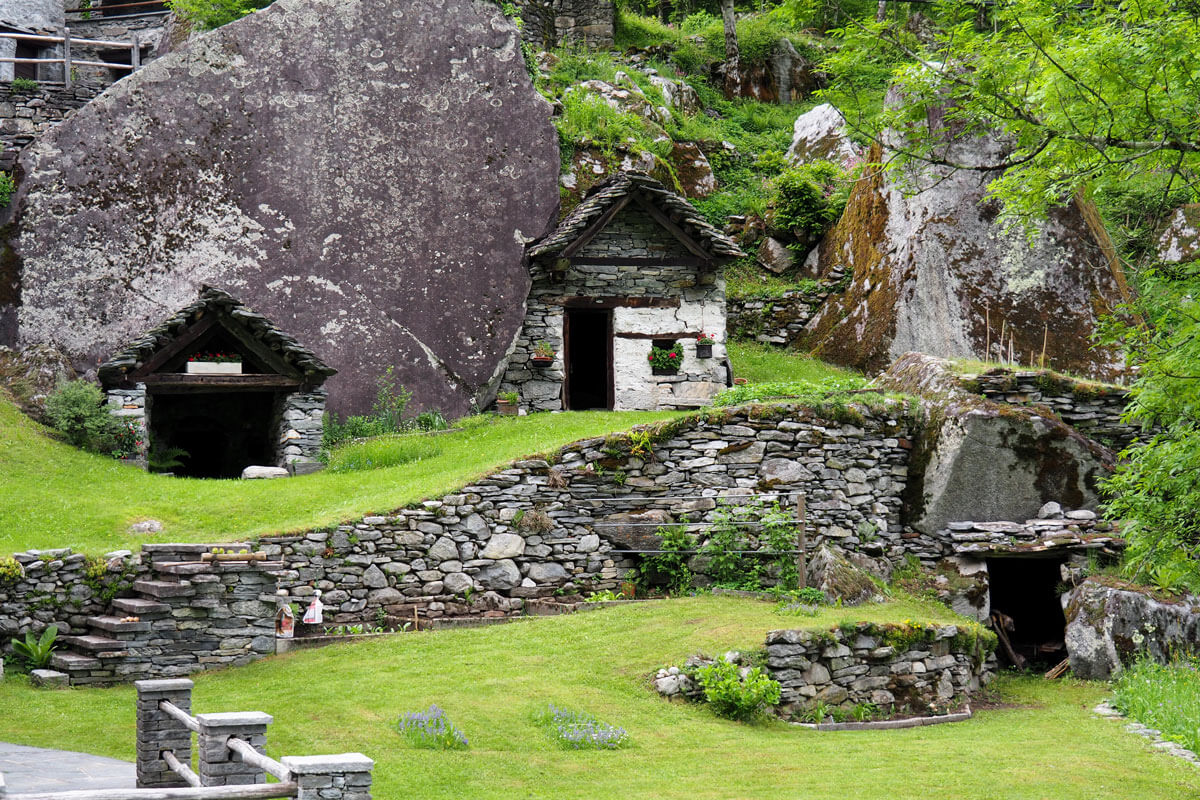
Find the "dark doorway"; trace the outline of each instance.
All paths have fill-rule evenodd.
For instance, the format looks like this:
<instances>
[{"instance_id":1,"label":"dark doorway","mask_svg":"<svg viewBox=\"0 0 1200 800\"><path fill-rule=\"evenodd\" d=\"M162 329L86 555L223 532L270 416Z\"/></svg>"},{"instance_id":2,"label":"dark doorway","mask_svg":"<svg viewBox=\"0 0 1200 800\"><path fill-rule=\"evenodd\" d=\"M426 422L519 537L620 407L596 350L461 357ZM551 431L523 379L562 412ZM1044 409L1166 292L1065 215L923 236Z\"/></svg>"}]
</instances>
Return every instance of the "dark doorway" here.
<instances>
[{"instance_id":1,"label":"dark doorway","mask_svg":"<svg viewBox=\"0 0 1200 800\"><path fill-rule=\"evenodd\" d=\"M1036 558L1002 557L988 559L992 623L1002 641L997 653L1002 662L1023 666L1044 668L1058 664L1066 656L1065 643L1066 620L1062 609L1058 587L1062 581L1060 566L1064 558ZM1005 638L1018 658L1014 659L1004 644Z\"/></svg>"},{"instance_id":2,"label":"dark doorway","mask_svg":"<svg viewBox=\"0 0 1200 800\"><path fill-rule=\"evenodd\" d=\"M238 478L247 465L275 465L275 443L279 402L275 392L243 391L207 393L153 394L148 409L151 443L155 449L178 448L187 453L179 458L183 465L172 470L176 475L207 478Z\"/></svg>"},{"instance_id":3,"label":"dark doorway","mask_svg":"<svg viewBox=\"0 0 1200 800\"><path fill-rule=\"evenodd\" d=\"M13 65L14 77L33 80L39 79L38 64L32 63L17 63ZM18 41L16 48L15 58L24 59L35 59L41 57L41 51L36 45L28 42Z\"/></svg>"},{"instance_id":4,"label":"dark doorway","mask_svg":"<svg viewBox=\"0 0 1200 800\"><path fill-rule=\"evenodd\" d=\"M612 312L607 310L583 309L566 309L564 321L564 354L567 374L564 390L565 408L572 410L597 409L612 409L613 403Z\"/></svg>"}]
</instances>

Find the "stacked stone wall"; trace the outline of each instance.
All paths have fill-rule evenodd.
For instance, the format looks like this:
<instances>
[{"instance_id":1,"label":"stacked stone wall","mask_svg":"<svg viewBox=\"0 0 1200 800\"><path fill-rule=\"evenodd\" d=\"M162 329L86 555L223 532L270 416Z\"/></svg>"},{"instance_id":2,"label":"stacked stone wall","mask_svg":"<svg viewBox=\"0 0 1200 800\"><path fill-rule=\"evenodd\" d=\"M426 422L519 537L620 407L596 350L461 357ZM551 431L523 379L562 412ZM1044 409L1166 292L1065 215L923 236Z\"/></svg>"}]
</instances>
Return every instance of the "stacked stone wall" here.
<instances>
[{"instance_id":1,"label":"stacked stone wall","mask_svg":"<svg viewBox=\"0 0 1200 800\"><path fill-rule=\"evenodd\" d=\"M6 84L0 84L0 170L10 171L14 168L19 153L34 137L65 119L99 93L103 87L77 85L70 89L43 86L31 91L17 90Z\"/></svg>"},{"instance_id":2,"label":"stacked stone wall","mask_svg":"<svg viewBox=\"0 0 1200 800\"><path fill-rule=\"evenodd\" d=\"M967 698L995 676L994 637L945 625L900 648L890 643L887 631L869 623L859 623L854 629L838 628L831 631L793 630L774 630L767 635L767 672L782 685L778 712L785 716L798 715L819 704L846 707L870 703L882 709L893 708L919 713L944 711Z\"/></svg>"},{"instance_id":3,"label":"stacked stone wall","mask_svg":"<svg viewBox=\"0 0 1200 800\"><path fill-rule=\"evenodd\" d=\"M806 326L827 299L844 285L844 269L836 266L827 278L812 288L785 291L780 297L746 297L730 298L727 302L727 326L730 337L779 346L792 346L801 339Z\"/></svg>"},{"instance_id":4,"label":"stacked stone wall","mask_svg":"<svg viewBox=\"0 0 1200 800\"><path fill-rule=\"evenodd\" d=\"M593 47L609 47L613 45L615 13L613 0L516 0L523 22L523 38L535 47L548 50L567 42L581 42Z\"/></svg>"},{"instance_id":5,"label":"stacked stone wall","mask_svg":"<svg viewBox=\"0 0 1200 800\"><path fill-rule=\"evenodd\" d=\"M1136 441L1144 441L1150 434L1139 425L1123 422L1122 417L1129 400L1129 391L1123 387L1076 380L1044 370L1030 371L1014 371L1000 369L984 374L958 377L961 387L997 402L1015 405L1042 405L1049 408L1075 430L1115 451L1119 451Z\"/></svg>"},{"instance_id":6,"label":"stacked stone wall","mask_svg":"<svg viewBox=\"0 0 1200 800\"><path fill-rule=\"evenodd\" d=\"M652 454L631 455L628 438L592 439L564 448L550 460L524 460L447 496L386 516L370 516L335 529L261 540L259 549L286 565L279 585L303 603L319 589L331 619L338 623L375 620L381 612L402 622L417 613L431 617L472 615L499 616L521 612L523 599L549 596L562 589L584 592L617 588L628 570L638 563L636 540L644 534L653 539L654 522L709 521L720 501L744 502L747 493L778 493L787 509L801 492L807 501L809 548L827 542L899 558L905 549L900 513L909 452L907 424L885 411L870 412L856 423L829 421L801 408L772 406L717 412L688 421L653 446ZM702 558L691 564L704 581L706 565Z\"/></svg>"},{"instance_id":7,"label":"stacked stone wall","mask_svg":"<svg viewBox=\"0 0 1200 800\"><path fill-rule=\"evenodd\" d=\"M134 581L146 573L141 556L126 550L112 552L99 559L92 559L67 547L15 553L12 557L20 567L20 576L14 579L7 577L0 560L0 647L6 646L10 637L29 630L40 631L52 624L57 626L62 635L86 630L88 617L105 612L110 597L127 592Z\"/></svg>"}]
</instances>

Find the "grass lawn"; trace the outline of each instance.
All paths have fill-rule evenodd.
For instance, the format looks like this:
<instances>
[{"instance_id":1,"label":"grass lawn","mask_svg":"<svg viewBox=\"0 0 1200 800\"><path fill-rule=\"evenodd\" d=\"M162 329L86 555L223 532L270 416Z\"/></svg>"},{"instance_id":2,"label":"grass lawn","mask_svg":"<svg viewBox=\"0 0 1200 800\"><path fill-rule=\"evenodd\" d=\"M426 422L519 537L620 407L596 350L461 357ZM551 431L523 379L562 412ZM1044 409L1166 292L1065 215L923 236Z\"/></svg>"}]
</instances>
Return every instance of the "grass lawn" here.
<instances>
[{"instance_id":1,"label":"grass lawn","mask_svg":"<svg viewBox=\"0 0 1200 800\"><path fill-rule=\"evenodd\" d=\"M1109 691L1105 685L1015 677L999 682L1014 707L981 712L970 722L889 732L817 733L774 722L748 726L718 719L702 706L665 702L653 693L647 678L659 666L680 662L690 653L761 647L767 629L832 625L840 619L895 621L905 618L950 621L951 611L915 601L825 611L819 619L778 616L770 604L728 597L702 596L486 628L403 635L276 657L246 667L199 675L193 706L198 711L262 710L275 715L267 746L272 756L360 751L377 760L374 795L379 798L727 798L1015 798L1195 798L1200 791L1200 770L1155 750L1111 721L1094 717L1089 710ZM0 740L133 758L134 739L133 688L34 691L19 676L0 681ZM620 752L562 750L532 723L532 714L549 702L588 712L628 730L633 743ZM393 729L398 716L438 703L470 740L470 750L450 752L410 749Z\"/></svg>"},{"instance_id":2,"label":"grass lawn","mask_svg":"<svg viewBox=\"0 0 1200 800\"><path fill-rule=\"evenodd\" d=\"M444 494L509 461L560 447L568 442L675 416L677 412L574 412L501 419L437 437L441 449L436 456L388 468L344 473L327 472L285 480L259 481L185 479L151 475L123 465L110 458L89 454L55 441L4 398L0 401L0 555L27 549L70 546L79 551L97 554L123 547L135 547L151 539L125 533L131 522L153 517L163 523L165 531L152 537L154 541L229 541L241 537L284 532L326 525L366 514L391 511L413 501Z\"/></svg>"},{"instance_id":3,"label":"grass lawn","mask_svg":"<svg viewBox=\"0 0 1200 800\"><path fill-rule=\"evenodd\" d=\"M787 350L755 342L739 341L729 341L726 347L734 367L735 377L746 379L750 384L793 382L802 382L815 384L838 383L861 376L851 370L841 368L793 350Z\"/></svg>"}]
</instances>

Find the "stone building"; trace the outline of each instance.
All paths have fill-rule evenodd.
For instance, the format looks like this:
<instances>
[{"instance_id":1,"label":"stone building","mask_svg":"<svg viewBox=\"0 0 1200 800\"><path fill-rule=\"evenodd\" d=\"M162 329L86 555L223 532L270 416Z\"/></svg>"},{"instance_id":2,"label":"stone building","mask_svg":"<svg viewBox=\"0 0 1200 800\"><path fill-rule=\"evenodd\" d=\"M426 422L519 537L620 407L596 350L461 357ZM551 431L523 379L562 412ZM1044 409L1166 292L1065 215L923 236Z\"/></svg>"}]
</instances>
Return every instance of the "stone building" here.
<instances>
[{"instance_id":1,"label":"stone building","mask_svg":"<svg viewBox=\"0 0 1200 800\"><path fill-rule=\"evenodd\" d=\"M62 0L5 0L0 5L0 33L37 36L60 35L64 25L64 6ZM0 58L28 59L61 57L61 47L31 40L6 38L0 38ZM0 62L0 82L10 82L15 78L38 80L62 80L61 65Z\"/></svg>"},{"instance_id":2,"label":"stone building","mask_svg":"<svg viewBox=\"0 0 1200 800\"><path fill-rule=\"evenodd\" d=\"M611 47L614 42L615 7L612 0L516 0L523 23L523 38L535 47L547 50L567 42L579 42L591 47Z\"/></svg>"},{"instance_id":3,"label":"stone building","mask_svg":"<svg viewBox=\"0 0 1200 800\"><path fill-rule=\"evenodd\" d=\"M705 405L731 378L725 354L725 285L720 265L743 254L735 243L707 222L687 201L643 173L621 172L598 184L558 227L526 251L531 283L524 326L516 341L500 390L519 392L522 406L531 410L692 408ZM682 363L675 374L653 374L649 358L653 347L668 349L679 343ZM540 367L534 360L539 344L554 354L551 362ZM702 332L715 341L708 358L695 343Z\"/></svg>"},{"instance_id":4,"label":"stone building","mask_svg":"<svg viewBox=\"0 0 1200 800\"><path fill-rule=\"evenodd\" d=\"M254 313L224 291L205 286L198 299L146 333L99 368L99 376L114 414L130 420L142 431L143 458L147 448L179 448L187 453L176 473L198 477L238 477L248 465L273 465L303 471L300 465L313 463L320 448L325 401L324 380L337 372L260 314Z\"/></svg>"}]
</instances>

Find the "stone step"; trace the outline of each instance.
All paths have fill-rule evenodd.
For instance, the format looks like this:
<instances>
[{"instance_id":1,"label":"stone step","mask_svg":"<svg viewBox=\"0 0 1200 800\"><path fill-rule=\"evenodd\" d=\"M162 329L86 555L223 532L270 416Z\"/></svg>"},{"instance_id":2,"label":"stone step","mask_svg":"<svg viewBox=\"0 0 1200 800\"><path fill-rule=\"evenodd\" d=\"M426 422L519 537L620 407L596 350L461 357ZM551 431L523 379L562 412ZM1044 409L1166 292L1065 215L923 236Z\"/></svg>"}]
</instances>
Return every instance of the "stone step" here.
<instances>
[{"instance_id":1,"label":"stone step","mask_svg":"<svg viewBox=\"0 0 1200 800\"><path fill-rule=\"evenodd\" d=\"M70 647L80 650L92 652L113 651L122 651L127 646L126 642L98 635L83 635L79 636L64 636L59 638L60 641Z\"/></svg>"},{"instance_id":2,"label":"stone step","mask_svg":"<svg viewBox=\"0 0 1200 800\"><path fill-rule=\"evenodd\" d=\"M172 609L170 605L143 598L116 598L111 602L114 608L129 615L150 618L156 618L170 614Z\"/></svg>"},{"instance_id":3,"label":"stone step","mask_svg":"<svg viewBox=\"0 0 1200 800\"><path fill-rule=\"evenodd\" d=\"M127 634L147 632L151 630L151 623L140 621L123 621L120 617L110 616L90 616L87 621L90 627L109 633L123 633Z\"/></svg>"},{"instance_id":4,"label":"stone step","mask_svg":"<svg viewBox=\"0 0 1200 800\"><path fill-rule=\"evenodd\" d=\"M170 576L180 576L201 574L214 571L213 564L196 561L187 561L185 562L162 562L153 564L153 569L158 573Z\"/></svg>"},{"instance_id":5,"label":"stone step","mask_svg":"<svg viewBox=\"0 0 1200 800\"><path fill-rule=\"evenodd\" d=\"M136 580L133 585L134 591L156 598L173 597L188 597L195 594L195 589L191 583L186 581Z\"/></svg>"},{"instance_id":6,"label":"stone step","mask_svg":"<svg viewBox=\"0 0 1200 800\"><path fill-rule=\"evenodd\" d=\"M64 651L54 653L51 658L51 665L56 668L71 673L78 671L92 670L101 668L101 663L98 659L78 653Z\"/></svg>"}]
</instances>

